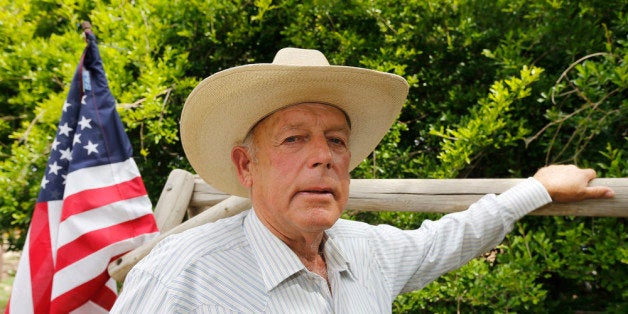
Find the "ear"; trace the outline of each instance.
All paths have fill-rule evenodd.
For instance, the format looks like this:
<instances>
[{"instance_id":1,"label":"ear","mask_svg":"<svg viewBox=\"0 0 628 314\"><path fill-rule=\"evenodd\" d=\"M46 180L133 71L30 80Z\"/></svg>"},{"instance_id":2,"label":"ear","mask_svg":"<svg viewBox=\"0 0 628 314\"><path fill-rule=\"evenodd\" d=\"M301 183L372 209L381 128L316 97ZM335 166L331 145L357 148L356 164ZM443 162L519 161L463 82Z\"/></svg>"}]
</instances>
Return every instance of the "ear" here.
<instances>
[{"instance_id":1,"label":"ear","mask_svg":"<svg viewBox=\"0 0 628 314\"><path fill-rule=\"evenodd\" d=\"M242 146L233 146L231 153L231 158L233 162L237 172L238 178L240 182L244 187L249 188L252 186L252 182L251 173L250 167L252 159L248 149Z\"/></svg>"}]
</instances>

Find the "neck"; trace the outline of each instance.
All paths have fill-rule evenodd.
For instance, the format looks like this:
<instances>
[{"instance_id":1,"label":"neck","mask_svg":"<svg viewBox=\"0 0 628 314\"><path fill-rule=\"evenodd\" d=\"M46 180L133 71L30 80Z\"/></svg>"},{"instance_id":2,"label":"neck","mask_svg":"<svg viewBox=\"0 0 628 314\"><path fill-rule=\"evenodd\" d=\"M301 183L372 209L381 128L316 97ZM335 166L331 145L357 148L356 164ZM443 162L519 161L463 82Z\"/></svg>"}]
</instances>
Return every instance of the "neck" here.
<instances>
[{"instance_id":1,"label":"neck","mask_svg":"<svg viewBox=\"0 0 628 314\"><path fill-rule=\"evenodd\" d=\"M286 243L299 258L307 269L312 272L317 274L326 280L329 286L326 263L324 252L325 234L319 240L315 242L319 244L311 243L313 244L306 244L305 247L301 245L302 243L296 245L292 245L285 241Z\"/></svg>"},{"instance_id":2,"label":"neck","mask_svg":"<svg viewBox=\"0 0 628 314\"><path fill-rule=\"evenodd\" d=\"M310 236L312 237L292 238L278 236L283 242L287 244L294 253L301 258L308 260L313 259L322 254L324 244L325 234L321 232L321 234Z\"/></svg>"},{"instance_id":3,"label":"neck","mask_svg":"<svg viewBox=\"0 0 628 314\"><path fill-rule=\"evenodd\" d=\"M323 250L326 237L324 231L313 233L295 235L289 235L276 228L265 219L266 218L258 214L258 217L263 224L277 237L285 243L299 258L307 269L321 276L326 280L328 280L326 263Z\"/></svg>"}]
</instances>

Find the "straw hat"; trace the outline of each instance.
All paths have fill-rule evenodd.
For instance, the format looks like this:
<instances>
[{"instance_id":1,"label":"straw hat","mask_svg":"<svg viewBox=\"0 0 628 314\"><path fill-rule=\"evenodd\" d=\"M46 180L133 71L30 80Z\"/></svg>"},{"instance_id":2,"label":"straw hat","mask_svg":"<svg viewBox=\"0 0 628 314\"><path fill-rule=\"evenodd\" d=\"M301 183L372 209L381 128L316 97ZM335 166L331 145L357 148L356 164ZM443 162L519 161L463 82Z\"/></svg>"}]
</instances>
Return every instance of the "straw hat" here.
<instances>
[{"instance_id":1,"label":"straw hat","mask_svg":"<svg viewBox=\"0 0 628 314\"><path fill-rule=\"evenodd\" d=\"M277 53L272 64L253 64L235 67L216 73L203 80L188 96L183 109L180 122L182 144L186 155L193 168L208 184L229 194L247 197L249 193L238 181L236 171L230 156L232 147L241 143L251 128L260 120L278 110L291 105L308 102L331 104L343 110L349 118L351 126L351 136L349 145L352 155L349 169L354 168L372 152L398 116L408 93L408 85L404 78L393 74L360 68L330 65L324 55L316 50L285 48Z\"/></svg>"}]
</instances>

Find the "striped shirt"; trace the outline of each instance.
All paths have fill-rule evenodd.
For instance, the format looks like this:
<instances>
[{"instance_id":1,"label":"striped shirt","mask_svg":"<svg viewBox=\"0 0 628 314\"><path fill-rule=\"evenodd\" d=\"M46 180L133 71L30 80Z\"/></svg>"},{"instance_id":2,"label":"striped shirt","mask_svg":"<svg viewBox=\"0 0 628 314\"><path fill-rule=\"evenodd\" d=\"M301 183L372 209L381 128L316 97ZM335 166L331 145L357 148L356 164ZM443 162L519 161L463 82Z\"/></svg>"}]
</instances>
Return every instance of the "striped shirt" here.
<instances>
[{"instance_id":1,"label":"striped shirt","mask_svg":"<svg viewBox=\"0 0 628 314\"><path fill-rule=\"evenodd\" d=\"M518 219L533 210L550 202L549 194L537 180L529 179L498 196L487 195L463 212L449 214L436 221L426 220L417 230L403 230L387 225L374 226L360 222L341 219L326 232L324 255L327 265L329 284L320 276L306 269L297 256L265 227L252 210L166 238L129 272L123 290L111 313L390 313L392 302L398 294L422 288L442 274L457 268L500 243Z\"/></svg>"}]
</instances>

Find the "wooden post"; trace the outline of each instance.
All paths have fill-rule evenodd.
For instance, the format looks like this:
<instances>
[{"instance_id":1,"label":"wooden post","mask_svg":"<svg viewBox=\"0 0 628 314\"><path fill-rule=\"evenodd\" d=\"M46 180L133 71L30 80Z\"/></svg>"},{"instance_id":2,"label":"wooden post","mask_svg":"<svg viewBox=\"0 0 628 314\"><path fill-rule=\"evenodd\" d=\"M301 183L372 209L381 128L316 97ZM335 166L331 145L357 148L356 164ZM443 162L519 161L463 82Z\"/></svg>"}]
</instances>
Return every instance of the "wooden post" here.
<instances>
[{"instance_id":1,"label":"wooden post","mask_svg":"<svg viewBox=\"0 0 628 314\"><path fill-rule=\"evenodd\" d=\"M184 217L188 208L193 191L194 183L194 175L185 170L175 169L170 174L157 203L154 210L157 226L162 233L171 229L180 224Z\"/></svg>"}]
</instances>

